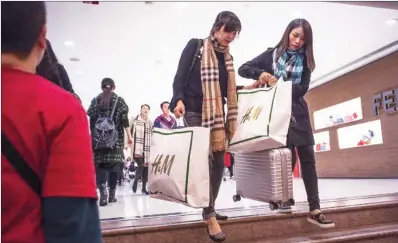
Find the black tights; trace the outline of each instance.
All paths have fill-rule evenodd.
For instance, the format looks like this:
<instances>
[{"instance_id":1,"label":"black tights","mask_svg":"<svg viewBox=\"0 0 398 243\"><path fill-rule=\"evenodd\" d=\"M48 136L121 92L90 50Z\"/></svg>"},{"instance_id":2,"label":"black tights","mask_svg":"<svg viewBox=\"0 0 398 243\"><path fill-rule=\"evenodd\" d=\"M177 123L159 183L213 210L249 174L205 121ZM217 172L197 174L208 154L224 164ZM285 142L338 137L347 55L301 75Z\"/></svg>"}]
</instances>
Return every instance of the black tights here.
<instances>
[{"instance_id":1,"label":"black tights","mask_svg":"<svg viewBox=\"0 0 398 243\"><path fill-rule=\"evenodd\" d=\"M318 188L318 180L315 162L314 150L313 146L305 146L301 147L297 147L299 159L300 160L302 175L305 187L310 210L311 211L318 209L320 209L320 202ZM292 155L293 171L296 164L297 157L294 147L291 147Z\"/></svg>"}]
</instances>

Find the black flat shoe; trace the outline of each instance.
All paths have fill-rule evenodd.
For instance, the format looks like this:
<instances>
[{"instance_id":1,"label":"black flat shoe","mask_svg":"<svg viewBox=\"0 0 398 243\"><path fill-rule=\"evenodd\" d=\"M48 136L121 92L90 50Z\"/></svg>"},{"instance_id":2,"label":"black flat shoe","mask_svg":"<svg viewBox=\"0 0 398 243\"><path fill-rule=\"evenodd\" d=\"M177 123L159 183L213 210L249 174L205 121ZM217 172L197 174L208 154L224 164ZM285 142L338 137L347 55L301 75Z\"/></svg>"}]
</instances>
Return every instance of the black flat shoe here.
<instances>
[{"instance_id":1,"label":"black flat shoe","mask_svg":"<svg viewBox=\"0 0 398 243\"><path fill-rule=\"evenodd\" d=\"M207 233L210 239L215 242L222 242L226 240L226 236L225 235L222 231L214 235L211 235L209 229L207 225Z\"/></svg>"},{"instance_id":2,"label":"black flat shoe","mask_svg":"<svg viewBox=\"0 0 398 243\"><path fill-rule=\"evenodd\" d=\"M215 216L217 220L221 221L225 221L228 220L228 216L217 214L215 215L217 216Z\"/></svg>"}]
</instances>

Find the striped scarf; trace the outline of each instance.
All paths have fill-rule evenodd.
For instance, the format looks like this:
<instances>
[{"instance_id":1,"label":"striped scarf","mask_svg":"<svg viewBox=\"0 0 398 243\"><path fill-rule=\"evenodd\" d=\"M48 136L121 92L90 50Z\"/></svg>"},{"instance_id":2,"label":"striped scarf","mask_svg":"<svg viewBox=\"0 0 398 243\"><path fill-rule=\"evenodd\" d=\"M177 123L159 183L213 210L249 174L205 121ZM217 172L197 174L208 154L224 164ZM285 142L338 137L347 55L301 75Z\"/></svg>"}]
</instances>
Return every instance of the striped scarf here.
<instances>
[{"instance_id":1,"label":"striped scarf","mask_svg":"<svg viewBox=\"0 0 398 243\"><path fill-rule=\"evenodd\" d=\"M144 158L144 163L148 165L150 158L150 151L152 132L152 125L148 118L147 122L139 115L133 120L132 125L132 132L134 143L133 149L132 152L132 156L137 155L135 154L142 155Z\"/></svg>"},{"instance_id":2,"label":"striped scarf","mask_svg":"<svg viewBox=\"0 0 398 243\"><path fill-rule=\"evenodd\" d=\"M302 48L296 51L292 51L288 49L283 53L281 57L277 60L276 59L278 48L275 48L273 55L273 66L274 76L278 79L283 76L283 80L286 81L291 80L295 84L301 84L301 78L303 70L304 56L304 49Z\"/></svg>"},{"instance_id":3,"label":"striped scarf","mask_svg":"<svg viewBox=\"0 0 398 243\"><path fill-rule=\"evenodd\" d=\"M227 141L231 139L236 129L237 111L237 101L235 75L232 58L229 52L229 47L221 47L214 37L208 37L203 44L203 53L201 61L201 75L203 96L202 117L202 126L211 128L211 150L214 152L219 151L223 151L226 149ZM218 61L214 50L224 53L225 59L225 63L228 74L227 111L226 123L224 126L223 107L221 92L219 82L219 74Z\"/></svg>"}]
</instances>

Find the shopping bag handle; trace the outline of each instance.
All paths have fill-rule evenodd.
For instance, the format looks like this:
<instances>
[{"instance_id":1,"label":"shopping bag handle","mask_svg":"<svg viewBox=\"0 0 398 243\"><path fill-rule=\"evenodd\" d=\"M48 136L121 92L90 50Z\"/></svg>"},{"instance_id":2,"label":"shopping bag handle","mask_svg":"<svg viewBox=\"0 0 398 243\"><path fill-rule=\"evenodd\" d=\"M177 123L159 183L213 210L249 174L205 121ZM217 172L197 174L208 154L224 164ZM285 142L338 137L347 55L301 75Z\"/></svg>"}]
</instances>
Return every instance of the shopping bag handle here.
<instances>
[{"instance_id":1,"label":"shopping bag handle","mask_svg":"<svg viewBox=\"0 0 398 243\"><path fill-rule=\"evenodd\" d=\"M189 126L184 116L182 115L180 118L179 120L178 118L177 125L178 128L178 122L180 121L181 118L183 121L183 126L185 127L189 127Z\"/></svg>"}]
</instances>

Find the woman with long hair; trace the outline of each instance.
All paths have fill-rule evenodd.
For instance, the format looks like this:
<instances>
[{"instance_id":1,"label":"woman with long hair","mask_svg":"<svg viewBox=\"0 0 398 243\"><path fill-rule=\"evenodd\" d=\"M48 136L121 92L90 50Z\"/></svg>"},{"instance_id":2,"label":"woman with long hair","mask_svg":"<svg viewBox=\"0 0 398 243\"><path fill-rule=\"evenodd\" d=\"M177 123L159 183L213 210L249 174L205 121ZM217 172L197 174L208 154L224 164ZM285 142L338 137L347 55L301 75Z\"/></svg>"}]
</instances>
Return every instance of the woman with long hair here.
<instances>
[{"instance_id":1,"label":"woman with long hair","mask_svg":"<svg viewBox=\"0 0 398 243\"><path fill-rule=\"evenodd\" d=\"M73 88L66 70L63 65L59 63L54 51L53 50L50 41L46 39L46 49L42 60L39 64L36 69L36 73L41 76L49 80L55 84L63 88L74 95L74 96L80 100L79 96L75 92Z\"/></svg>"},{"instance_id":2,"label":"woman with long hair","mask_svg":"<svg viewBox=\"0 0 398 243\"><path fill-rule=\"evenodd\" d=\"M128 138L128 144L131 145L132 141L129 126L128 113L129 109L124 99L115 93L115 82L110 78L104 78L101 83L102 94L101 93L93 99L87 112L89 117L91 134L93 135L98 118L103 117L110 117L114 108L113 118L111 117L114 122L117 133L117 140L115 146L111 149L94 149L94 160L96 168L97 178L97 185L100 190L100 206L105 206L109 203L116 202L116 189L118 177L120 170L120 164L124 162L124 131L126 131ZM108 196L107 185L109 188L109 199Z\"/></svg>"},{"instance_id":3,"label":"woman with long hair","mask_svg":"<svg viewBox=\"0 0 398 243\"><path fill-rule=\"evenodd\" d=\"M225 241L225 234L223 233L217 220L226 220L227 217L215 213L215 201L218 195L223 176L224 166L224 157L226 146L226 141L232 138L235 131L237 110L236 89L235 74L232 57L229 51L229 45L236 37L240 32L242 28L239 18L233 13L229 11L224 11L218 14L208 37L204 39L191 39L183 50L173 84L173 99L171 103L171 108L177 118L184 115L186 121L189 126L198 126L209 127L211 130L211 153L209 161L203 161L203 163L208 163L210 171L210 205L203 209L203 217L206 221L208 225L207 231L211 240L218 242ZM224 108L224 104L227 104L227 116Z\"/></svg>"},{"instance_id":4,"label":"woman with long hair","mask_svg":"<svg viewBox=\"0 0 398 243\"><path fill-rule=\"evenodd\" d=\"M308 199L310 212L307 218L309 222L324 228L334 227L334 223L323 214L320 209L320 202L318 190L318 181L315 162L314 147L314 141L307 103L304 98L309 88L311 74L315 68L315 62L313 52L313 37L312 28L308 21L304 19L295 19L289 23L279 43L273 48L268 49L257 57L241 66L238 71L241 77L257 80L251 85L244 88L249 89L256 88L266 84L273 86L281 77L285 81L292 81L292 113L297 123L289 129L287 143L292 152L293 169L296 161L296 155L295 148L297 148L302 170L302 175ZM284 204L281 210L285 212L291 212L291 207Z\"/></svg>"}]
</instances>

